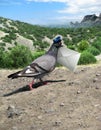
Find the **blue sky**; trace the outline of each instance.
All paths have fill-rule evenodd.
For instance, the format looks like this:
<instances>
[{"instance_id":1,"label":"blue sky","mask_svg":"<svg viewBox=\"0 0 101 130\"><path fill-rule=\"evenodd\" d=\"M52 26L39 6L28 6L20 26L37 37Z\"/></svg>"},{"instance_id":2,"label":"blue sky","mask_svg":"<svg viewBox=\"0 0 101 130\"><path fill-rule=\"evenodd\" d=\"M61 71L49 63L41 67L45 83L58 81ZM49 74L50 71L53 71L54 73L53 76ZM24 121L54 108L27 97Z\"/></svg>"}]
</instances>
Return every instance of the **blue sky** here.
<instances>
[{"instance_id":1,"label":"blue sky","mask_svg":"<svg viewBox=\"0 0 101 130\"><path fill-rule=\"evenodd\" d=\"M0 0L0 16L2 17L9 18L15 20L19 20L23 22L27 22L27 23L44 25L51 24L62 24L67 23L71 21L78 21L82 19L85 15L90 14L95 14L99 15L100 12L101 14L101 1L99 0Z\"/></svg>"}]
</instances>

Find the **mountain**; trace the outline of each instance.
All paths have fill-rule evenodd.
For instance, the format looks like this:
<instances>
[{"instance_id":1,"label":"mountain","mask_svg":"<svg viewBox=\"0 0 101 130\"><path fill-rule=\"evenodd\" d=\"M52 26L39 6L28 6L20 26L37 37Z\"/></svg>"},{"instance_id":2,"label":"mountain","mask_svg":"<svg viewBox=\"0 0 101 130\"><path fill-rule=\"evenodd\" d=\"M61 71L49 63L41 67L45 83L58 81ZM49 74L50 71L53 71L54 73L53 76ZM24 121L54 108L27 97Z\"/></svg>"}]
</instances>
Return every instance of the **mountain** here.
<instances>
[{"instance_id":1,"label":"mountain","mask_svg":"<svg viewBox=\"0 0 101 130\"><path fill-rule=\"evenodd\" d=\"M88 15L84 16L84 17L80 23L79 22L73 23L74 22L69 23L71 24L71 27L88 27L97 26L101 26L101 14L100 12L99 16L94 15L96 14Z\"/></svg>"},{"instance_id":2,"label":"mountain","mask_svg":"<svg viewBox=\"0 0 101 130\"><path fill-rule=\"evenodd\" d=\"M101 14L100 12L99 16L94 15L96 14L90 15L86 15L81 22L81 25L83 22L83 24L87 23L85 24L89 23L93 26L97 26L100 25L101 27Z\"/></svg>"}]
</instances>

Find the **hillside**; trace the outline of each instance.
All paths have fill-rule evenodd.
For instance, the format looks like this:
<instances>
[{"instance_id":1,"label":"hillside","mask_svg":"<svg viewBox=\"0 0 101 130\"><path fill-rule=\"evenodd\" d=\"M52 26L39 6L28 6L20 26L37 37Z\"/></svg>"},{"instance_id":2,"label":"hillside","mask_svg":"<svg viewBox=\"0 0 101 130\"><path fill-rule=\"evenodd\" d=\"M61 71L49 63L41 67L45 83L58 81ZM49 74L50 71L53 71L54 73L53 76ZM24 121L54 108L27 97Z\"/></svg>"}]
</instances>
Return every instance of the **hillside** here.
<instances>
[{"instance_id":1,"label":"hillside","mask_svg":"<svg viewBox=\"0 0 101 130\"><path fill-rule=\"evenodd\" d=\"M37 46L40 42L41 41L43 40L43 42L47 39L43 37L45 37L44 35L42 38L42 34L40 37L39 32L39 31L43 30L43 27L35 26L25 23L19 21L15 21L8 19L0 17L0 43L6 50L11 48L12 47L18 44L20 44L24 45L28 47L32 50L36 49L35 48L35 46ZM36 42L39 41L39 43ZM41 46L40 44L39 46ZM47 45L46 46L47 48Z\"/></svg>"},{"instance_id":2,"label":"hillside","mask_svg":"<svg viewBox=\"0 0 101 130\"><path fill-rule=\"evenodd\" d=\"M39 49L47 49L45 48L49 47L50 43L52 43L52 39L58 34L63 36L63 40L66 45L68 46L75 45L82 40L88 40L90 41L95 38L101 36L101 25L100 27L84 28L76 28L78 29L70 28L55 28L45 27L33 25L26 23L18 21L16 21L5 18L0 17L0 46L6 50L8 50L12 48L14 46L18 44L21 44L27 46L32 50Z\"/></svg>"},{"instance_id":3,"label":"hillside","mask_svg":"<svg viewBox=\"0 0 101 130\"><path fill-rule=\"evenodd\" d=\"M81 58L80 56L79 64L83 64L96 63L96 58L94 57L101 54L101 26L90 27L84 28L78 27L80 28L65 28L63 27L59 28L45 27L33 25L26 23L18 21L16 21L0 17L0 59L1 65L0 63L0 68L15 68L24 67L27 65L36 58L43 54L49 47L52 43L53 38L57 35L61 35L63 39L63 44L67 47L73 50L77 51L81 53Z\"/></svg>"}]
</instances>

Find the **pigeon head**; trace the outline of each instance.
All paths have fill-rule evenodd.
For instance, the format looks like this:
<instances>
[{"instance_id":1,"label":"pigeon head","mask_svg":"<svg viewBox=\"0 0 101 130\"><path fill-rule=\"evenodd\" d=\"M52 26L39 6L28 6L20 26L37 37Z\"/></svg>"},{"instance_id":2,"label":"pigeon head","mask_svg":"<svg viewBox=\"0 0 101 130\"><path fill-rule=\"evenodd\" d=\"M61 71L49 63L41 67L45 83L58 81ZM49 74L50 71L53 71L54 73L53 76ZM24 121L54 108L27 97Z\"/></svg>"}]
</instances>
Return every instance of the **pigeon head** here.
<instances>
[{"instance_id":1,"label":"pigeon head","mask_svg":"<svg viewBox=\"0 0 101 130\"><path fill-rule=\"evenodd\" d=\"M62 46L62 41L61 43L62 39L60 36L57 36L57 37L53 39L53 43L57 48Z\"/></svg>"}]
</instances>

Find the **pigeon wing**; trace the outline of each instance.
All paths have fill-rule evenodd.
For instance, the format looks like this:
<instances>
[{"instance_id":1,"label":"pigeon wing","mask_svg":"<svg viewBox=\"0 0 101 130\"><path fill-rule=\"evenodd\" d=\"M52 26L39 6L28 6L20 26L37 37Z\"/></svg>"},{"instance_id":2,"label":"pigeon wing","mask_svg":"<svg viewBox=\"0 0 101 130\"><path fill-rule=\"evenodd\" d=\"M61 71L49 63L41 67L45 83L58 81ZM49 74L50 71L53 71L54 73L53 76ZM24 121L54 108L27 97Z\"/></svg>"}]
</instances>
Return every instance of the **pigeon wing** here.
<instances>
[{"instance_id":1,"label":"pigeon wing","mask_svg":"<svg viewBox=\"0 0 101 130\"><path fill-rule=\"evenodd\" d=\"M56 61L55 57L54 57L50 55L44 55L40 57L35 60L28 66L24 69L15 73L12 74L8 76L8 78L12 78L23 77L30 77L39 78L52 71L55 67Z\"/></svg>"}]
</instances>

